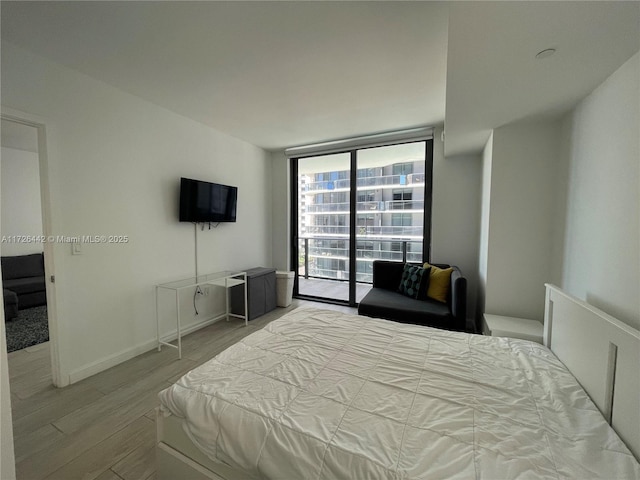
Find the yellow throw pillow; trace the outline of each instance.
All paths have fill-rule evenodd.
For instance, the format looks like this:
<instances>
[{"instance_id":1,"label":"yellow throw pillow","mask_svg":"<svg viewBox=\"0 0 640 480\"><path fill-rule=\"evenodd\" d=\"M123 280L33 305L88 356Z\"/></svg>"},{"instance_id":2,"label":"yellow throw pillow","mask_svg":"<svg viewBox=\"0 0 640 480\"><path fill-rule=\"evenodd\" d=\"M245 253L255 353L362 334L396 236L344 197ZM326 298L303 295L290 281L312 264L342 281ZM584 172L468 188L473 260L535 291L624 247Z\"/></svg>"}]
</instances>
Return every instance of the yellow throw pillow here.
<instances>
[{"instance_id":1,"label":"yellow throw pillow","mask_svg":"<svg viewBox=\"0 0 640 480\"><path fill-rule=\"evenodd\" d=\"M431 298L440 302L446 303L450 285L450 278L453 268L442 269L438 267L425 263L423 268L431 268L429 281L429 285L427 293L427 297Z\"/></svg>"}]
</instances>

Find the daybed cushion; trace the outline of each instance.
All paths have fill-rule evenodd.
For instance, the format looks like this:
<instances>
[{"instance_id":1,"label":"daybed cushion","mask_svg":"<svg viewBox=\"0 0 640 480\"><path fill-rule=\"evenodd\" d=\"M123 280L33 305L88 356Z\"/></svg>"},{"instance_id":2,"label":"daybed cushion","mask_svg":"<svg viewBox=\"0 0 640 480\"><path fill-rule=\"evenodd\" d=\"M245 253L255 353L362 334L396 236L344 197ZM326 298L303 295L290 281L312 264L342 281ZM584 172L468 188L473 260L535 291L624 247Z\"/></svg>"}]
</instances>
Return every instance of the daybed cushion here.
<instances>
[{"instance_id":1,"label":"daybed cushion","mask_svg":"<svg viewBox=\"0 0 640 480\"><path fill-rule=\"evenodd\" d=\"M451 275L453 271L451 267L444 269L425 263L423 268L430 268L429 285L428 283L427 297L443 303L447 303L451 280Z\"/></svg>"},{"instance_id":2,"label":"daybed cushion","mask_svg":"<svg viewBox=\"0 0 640 480\"><path fill-rule=\"evenodd\" d=\"M429 314L429 323L434 326L451 327L451 322L450 311L446 304L429 299L422 300L414 299L408 297L391 291L380 288L371 289L367 294L367 301L359 304L359 313L364 315L398 321L405 323L424 324L425 320L425 314ZM441 317L440 322L437 317Z\"/></svg>"},{"instance_id":3,"label":"daybed cushion","mask_svg":"<svg viewBox=\"0 0 640 480\"><path fill-rule=\"evenodd\" d=\"M420 266L408 264L405 264L400 284L398 288L398 292L411 298L417 299L424 298L429 284L429 276L430 268L424 268Z\"/></svg>"},{"instance_id":4,"label":"daybed cushion","mask_svg":"<svg viewBox=\"0 0 640 480\"><path fill-rule=\"evenodd\" d=\"M404 264L401 262L385 262L373 261L373 288L380 288L394 291L397 290L398 284L398 279L401 278L404 268ZM379 274L377 270L379 268L384 268L384 274ZM380 266L383 262L385 265Z\"/></svg>"},{"instance_id":5,"label":"daybed cushion","mask_svg":"<svg viewBox=\"0 0 640 480\"><path fill-rule=\"evenodd\" d=\"M449 279L451 284L444 303L428 298L426 292L421 291L417 300L398 293L398 284L401 278L405 265L401 262L377 260L373 262L373 287L359 303L358 310L359 314L371 317L383 318L405 323L413 323L451 330L466 331L466 281L458 268L440 264L433 265L442 270L452 269Z\"/></svg>"}]
</instances>

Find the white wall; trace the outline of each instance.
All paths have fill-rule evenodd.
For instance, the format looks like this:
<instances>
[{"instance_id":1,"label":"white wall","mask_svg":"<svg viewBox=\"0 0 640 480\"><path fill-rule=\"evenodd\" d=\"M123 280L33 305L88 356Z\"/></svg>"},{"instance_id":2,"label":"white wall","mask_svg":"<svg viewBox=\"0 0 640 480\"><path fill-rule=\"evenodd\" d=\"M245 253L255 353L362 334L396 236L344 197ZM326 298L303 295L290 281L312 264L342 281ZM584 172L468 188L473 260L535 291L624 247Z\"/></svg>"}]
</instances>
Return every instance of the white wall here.
<instances>
[{"instance_id":1,"label":"white wall","mask_svg":"<svg viewBox=\"0 0 640 480\"><path fill-rule=\"evenodd\" d=\"M40 187L39 162L38 154L31 152L2 147L0 158L0 179L2 183L2 198L1 225L0 229L3 237L12 237L16 236L37 237L42 236L42 217ZM9 241L1 243L1 250L2 256L22 255L43 252L43 246L41 242L18 242Z\"/></svg>"},{"instance_id":2,"label":"white wall","mask_svg":"<svg viewBox=\"0 0 640 480\"><path fill-rule=\"evenodd\" d=\"M272 209L273 215L272 219L273 229L273 241L272 248L273 266L279 270L287 271L296 267L290 265L291 236L290 229L290 161L283 152L272 152L271 156L272 170L272 188L273 202Z\"/></svg>"},{"instance_id":3,"label":"white wall","mask_svg":"<svg viewBox=\"0 0 640 480\"><path fill-rule=\"evenodd\" d=\"M0 330L0 479L14 480L16 477L12 419L11 400L9 381L7 353L4 320L4 301L0 306L0 319L2 323ZM0 182L0 212L2 209L2 182ZM0 226L2 221L2 214L0 213Z\"/></svg>"},{"instance_id":4,"label":"white wall","mask_svg":"<svg viewBox=\"0 0 640 480\"><path fill-rule=\"evenodd\" d=\"M12 480L16 478L15 471L14 449L10 393L6 343L4 323L4 305L0 304L0 313L3 325L0 329L0 355L2 360L0 363L0 478L4 480Z\"/></svg>"},{"instance_id":5,"label":"white wall","mask_svg":"<svg viewBox=\"0 0 640 480\"><path fill-rule=\"evenodd\" d=\"M153 284L193 275L195 271L194 225L178 222L179 177L183 176L233 185L239 188L237 223L198 233L199 273L271 264L271 168L267 152L66 68L55 64L3 42L2 47L2 107L42 118L47 128L52 235L127 235L130 241L124 244L84 244L82 255L71 255L70 245L61 243L54 246L60 362L63 378L76 380L152 347L156 335ZM186 324L198 321L189 307L190 317L183 318Z\"/></svg>"},{"instance_id":6,"label":"white wall","mask_svg":"<svg viewBox=\"0 0 640 480\"><path fill-rule=\"evenodd\" d=\"M11 418L11 392L9 388L9 367L7 359L7 341L5 336L4 315L4 301L0 305L0 317L2 320L2 325L0 328L0 478L10 480L16 479L16 472L15 457L13 443L13 424ZM0 212L2 211L2 182L0 182ZM0 225L2 224L2 213L0 213ZM0 234L3 232L0 227Z\"/></svg>"},{"instance_id":7,"label":"white wall","mask_svg":"<svg viewBox=\"0 0 640 480\"><path fill-rule=\"evenodd\" d=\"M0 329L0 479L12 480L16 479L12 419L11 402L6 343L4 321L4 301L0 306L0 318L2 322ZM2 187L0 181L0 204L2 203L1 199Z\"/></svg>"},{"instance_id":8,"label":"white wall","mask_svg":"<svg viewBox=\"0 0 640 480\"><path fill-rule=\"evenodd\" d=\"M640 143L640 54L639 52L561 120L519 121L495 130L485 149L483 157L483 192L479 263L480 279L478 311L542 319L544 295L543 282L551 282L635 327L640 328Z\"/></svg>"},{"instance_id":9,"label":"white wall","mask_svg":"<svg viewBox=\"0 0 640 480\"><path fill-rule=\"evenodd\" d=\"M478 260L478 282L476 316L476 324L480 330L482 324L481 319L482 315L485 311L485 300L488 271L489 239L489 225L491 202L491 180L493 147L493 133L491 133L484 147L482 157L482 172L480 210L480 228Z\"/></svg>"},{"instance_id":10,"label":"white wall","mask_svg":"<svg viewBox=\"0 0 640 480\"><path fill-rule=\"evenodd\" d=\"M572 294L590 303L636 328L640 328L640 112L640 53L637 53L576 107L563 124L565 158L568 163L568 178L565 238L563 245L562 287Z\"/></svg>"},{"instance_id":11,"label":"white wall","mask_svg":"<svg viewBox=\"0 0 640 480\"><path fill-rule=\"evenodd\" d=\"M434 134L434 151L431 242L431 260L436 263L445 263L457 265L467 280L467 318L474 319L478 286L478 254L480 230L482 163L480 157L475 155L444 157L444 150L439 127Z\"/></svg>"},{"instance_id":12,"label":"white wall","mask_svg":"<svg viewBox=\"0 0 640 480\"><path fill-rule=\"evenodd\" d=\"M557 204L558 181L557 176L560 151L560 120L517 121L494 130L491 145L491 157L490 162L485 156L483 194L483 220L480 261L485 277L484 312L489 313L542 320L544 315L545 282L552 281L554 221Z\"/></svg>"}]
</instances>

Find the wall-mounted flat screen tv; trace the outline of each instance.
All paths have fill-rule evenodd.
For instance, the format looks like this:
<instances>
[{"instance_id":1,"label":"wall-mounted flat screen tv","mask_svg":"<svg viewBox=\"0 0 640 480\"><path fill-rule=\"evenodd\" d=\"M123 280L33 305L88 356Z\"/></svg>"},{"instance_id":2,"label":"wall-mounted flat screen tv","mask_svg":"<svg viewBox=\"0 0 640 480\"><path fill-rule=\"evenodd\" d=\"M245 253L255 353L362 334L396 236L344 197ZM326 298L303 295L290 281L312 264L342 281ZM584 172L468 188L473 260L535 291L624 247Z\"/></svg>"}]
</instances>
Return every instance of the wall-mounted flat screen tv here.
<instances>
[{"instance_id":1,"label":"wall-mounted flat screen tv","mask_svg":"<svg viewBox=\"0 0 640 480\"><path fill-rule=\"evenodd\" d=\"M237 195L237 187L185 178L181 178L180 191L180 200L179 221L184 222L236 222Z\"/></svg>"}]
</instances>

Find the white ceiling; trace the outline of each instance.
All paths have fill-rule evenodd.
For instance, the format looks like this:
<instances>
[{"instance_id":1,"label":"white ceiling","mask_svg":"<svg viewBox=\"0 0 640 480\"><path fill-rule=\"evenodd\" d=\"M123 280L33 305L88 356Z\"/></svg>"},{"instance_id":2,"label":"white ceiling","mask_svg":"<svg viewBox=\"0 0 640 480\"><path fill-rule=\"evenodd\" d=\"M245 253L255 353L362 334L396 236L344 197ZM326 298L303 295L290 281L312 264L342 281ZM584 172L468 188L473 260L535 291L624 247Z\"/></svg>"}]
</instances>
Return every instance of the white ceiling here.
<instances>
[{"instance_id":1,"label":"white ceiling","mask_svg":"<svg viewBox=\"0 0 640 480\"><path fill-rule=\"evenodd\" d=\"M544 2L476 2L452 3L450 11L445 128L446 132L445 153L451 155L481 148L492 129L522 118L557 115L568 110L600 84L640 48L640 2L594 2L548 1ZM535 58L537 53L549 47L558 49L555 55L539 60Z\"/></svg>"},{"instance_id":2,"label":"white ceiling","mask_svg":"<svg viewBox=\"0 0 640 480\"><path fill-rule=\"evenodd\" d=\"M444 120L446 71L447 7L438 3L348 2L74 2L14 3L2 1L2 39L8 41L222 131L269 150L344 137L433 124Z\"/></svg>"},{"instance_id":3,"label":"white ceiling","mask_svg":"<svg viewBox=\"0 0 640 480\"><path fill-rule=\"evenodd\" d=\"M490 129L522 117L557 113L571 107L640 48L640 2L272 2L14 2L2 1L2 39L231 135L270 150L360 135L445 123L447 134L445 146L448 155L479 150ZM558 54L542 61L533 61L534 54L550 45L558 48Z\"/></svg>"}]
</instances>

